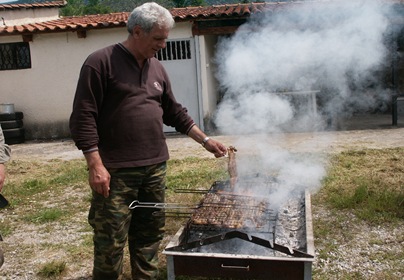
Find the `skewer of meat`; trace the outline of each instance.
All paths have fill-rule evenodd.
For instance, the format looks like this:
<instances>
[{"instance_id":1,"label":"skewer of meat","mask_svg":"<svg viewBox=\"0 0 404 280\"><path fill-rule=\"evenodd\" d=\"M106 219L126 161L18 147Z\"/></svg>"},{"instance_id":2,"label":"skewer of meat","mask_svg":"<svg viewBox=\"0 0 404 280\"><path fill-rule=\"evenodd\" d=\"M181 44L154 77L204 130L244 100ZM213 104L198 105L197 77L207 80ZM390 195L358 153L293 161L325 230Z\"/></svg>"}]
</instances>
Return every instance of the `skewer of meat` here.
<instances>
[{"instance_id":1,"label":"skewer of meat","mask_svg":"<svg viewBox=\"0 0 404 280\"><path fill-rule=\"evenodd\" d=\"M237 180L237 173L236 158L235 154L237 151L236 147L230 146L228 148L229 163L228 161L228 170L230 178L230 186L233 190Z\"/></svg>"}]
</instances>

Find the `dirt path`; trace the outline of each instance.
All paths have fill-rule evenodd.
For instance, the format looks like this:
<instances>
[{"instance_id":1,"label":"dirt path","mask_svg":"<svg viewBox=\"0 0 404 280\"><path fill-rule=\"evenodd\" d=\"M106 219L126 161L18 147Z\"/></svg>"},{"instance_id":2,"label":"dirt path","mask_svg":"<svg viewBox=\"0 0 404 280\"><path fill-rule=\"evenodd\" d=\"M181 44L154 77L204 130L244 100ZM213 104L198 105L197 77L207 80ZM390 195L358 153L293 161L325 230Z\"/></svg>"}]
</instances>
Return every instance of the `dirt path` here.
<instances>
[{"instance_id":1,"label":"dirt path","mask_svg":"<svg viewBox=\"0 0 404 280\"><path fill-rule=\"evenodd\" d=\"M351 149L373 148L377 149L395 147L404 147L404 125L400 124L396 126L391 126L391 115L384 115L370 116L366 115L357 117L344 124L344 128L337 131L309 132L293 133L278 133L267 135L253 135L211 136L227 145L235 145L241 153L252 153L257 152L257 147L270 147L279 149L283 149L294 152L318 152L333 153ZM82 154L77 149L71 139L45 142L33 141L12 146L12 157L14 160L21 159L41 159L45 160L56 159L62 159L67 160L81 158ZM212 157L212 155L191 139L185 136L174 136L167 136L167 143L169 147L171 158L182 158L190 156L203 157Z\"/></svg>"}]
</instances>

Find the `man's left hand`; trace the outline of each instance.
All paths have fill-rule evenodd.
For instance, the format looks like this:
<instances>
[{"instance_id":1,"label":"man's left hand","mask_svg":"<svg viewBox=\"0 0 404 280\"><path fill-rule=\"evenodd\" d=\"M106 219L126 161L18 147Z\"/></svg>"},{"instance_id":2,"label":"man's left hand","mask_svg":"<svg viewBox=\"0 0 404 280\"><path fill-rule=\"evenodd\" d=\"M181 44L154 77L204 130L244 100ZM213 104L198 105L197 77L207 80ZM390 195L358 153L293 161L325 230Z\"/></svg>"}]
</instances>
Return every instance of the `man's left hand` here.
<instances>
[{"instance_id":1,"label":"man's left hand","mask_svg":"<svg viewBox=\"0 0 404 280\"><path fill-rule=\"evenodd\" d=\"M226 155L227 151L227 149L224 145L217 141L211 138L205 143L205 149L214 154L216 158L222 157Z\"/></svg>"}]
</instances>

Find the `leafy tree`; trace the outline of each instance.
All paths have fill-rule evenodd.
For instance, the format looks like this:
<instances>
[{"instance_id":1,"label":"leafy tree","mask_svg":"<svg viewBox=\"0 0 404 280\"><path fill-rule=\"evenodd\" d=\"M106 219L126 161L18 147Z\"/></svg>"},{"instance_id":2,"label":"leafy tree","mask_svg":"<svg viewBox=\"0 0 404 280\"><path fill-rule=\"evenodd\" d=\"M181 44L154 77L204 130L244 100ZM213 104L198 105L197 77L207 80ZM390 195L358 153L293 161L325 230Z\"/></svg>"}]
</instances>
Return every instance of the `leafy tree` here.
<instances>
[{"instance_id":1,"label":"leafy tree","mask_svg":"<svg viewBox=\"0 0 404 280\"><path fill-rule=\"evenodd\" d=\"M61 9L61 15L65 16L97 14L102 14L114 12L130 12L136 7L151 0L118 0L120 1L112 0L68 0L67 5ZM235 3L247 3L251 1L247 0L153 0L155 2L167 8L167 9L184 7L191 6L202 6L218 4Z\"/></svg>"},{"instance_id":2,"label":"leafy tree","mask_svg":"<svg viewBox=\"0 0 404 280\"><path fill-rule=\"evenodd\" d=\"M68 0L68 2L66 6L61 9L61 15L64 16L78 16L83 15L100 14L104 14L112 12L111 8L101 3L103 1L97 0Z\"/></svg>"},{"instance_id":3,"label":"leafy tree","mask_svg":"<svg viewBox=\"0 0 404 280\"><path fill-rule=\"evenodd\" d=\"M84 15L84 11L85 5L84 0L68 0L67 5L64 7L60 9L60 14L63 16L69 16L80 15Z\"/></svg>"},{"instance_id":4,"label":"leafy tree","mask_svg":"<svg viewBox=\"0 0 404 280\"><path fill-rule=\"evenodd\" d=\"M144 3L149 2L151 1L149 0L122 0L118 1L114 0L103 0L102 3L107 6L110 7L113 11L118 12L131 12L135 7L139 6ZM154 2L155 2L163 6L163 7L170 8L174 7L173 1L169 0L154 0Z\"/></svg>"},{"instance_id":5,"label":"leafy tree","mask_svg":"<svg viewBox=\"0 0 404 280\"><path fill-rule=\"evenodd\" d=\"M114 0L104 0L103 3L105 5L109 7L114 11L119 12L129 12L131 11L136 7L148 1L136 0L122 0L118 1Z\"/></svg>"},{"instance_id":6,"label":"leafy tree","mask_svg":"<svg viewBox=\"0 0 404 280\"><path fill-rule=\"evenodd\" d=\"M88 0L88 4L85 6L84 10L85 14L104 14L109 13L111 12L111 8L100 3L100 0Z\"/></svg>"},{"instance_id":7,"label":"leafy tree","mask_svg":"<svg viewBox=\"0 0 404 280\"><path fill-rule=\"evenodd\" d=\"M190 6L205 6L206 4L204 0L172 0L173 4L174 2L174 7L178 8Z\"/></svg>"},{"instance_id":8,"label":"leafy tree","mask_svg":"<svg viewBox=\"0 0 404 280\"><path fill-rule=\"evenodd\" d=\"M114 0L102 0L102 4L109 7L114 11L119 12L131 12L135 7L139 6L144 3L151 1L149 0L122 0L118 1ZM191 6L206 6L206 0L153 0L157 3L168 9L175 8Z\"/></svg>"}]
</instances>

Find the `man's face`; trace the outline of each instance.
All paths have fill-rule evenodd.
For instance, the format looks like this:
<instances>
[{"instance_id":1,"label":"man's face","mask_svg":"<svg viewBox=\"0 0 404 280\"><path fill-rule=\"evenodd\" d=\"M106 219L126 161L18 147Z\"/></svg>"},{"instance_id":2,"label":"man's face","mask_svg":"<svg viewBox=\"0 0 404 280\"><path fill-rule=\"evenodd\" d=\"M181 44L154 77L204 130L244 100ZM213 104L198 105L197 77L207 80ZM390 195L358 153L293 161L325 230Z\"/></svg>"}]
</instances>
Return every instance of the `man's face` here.
<instances>
[{"instance_id":1,"label":"man's face","mask_svg":"<svg viewBox=\"0 0 404 280\"><path fill-rule=\"evenodd\" d=\"M135 27L135 31L134 35L139 39L137 44L139 55L144 59L153 58L157 52L166 46L166 40L168 37L169 29L155 25L152 30L148 33L144 32L140 27L138 28Z\"/></svg>"}]
</instances>

